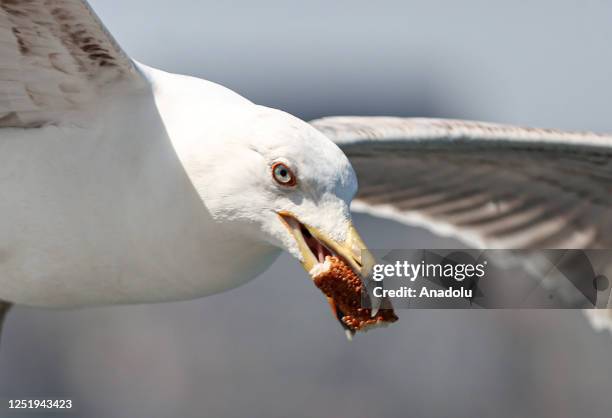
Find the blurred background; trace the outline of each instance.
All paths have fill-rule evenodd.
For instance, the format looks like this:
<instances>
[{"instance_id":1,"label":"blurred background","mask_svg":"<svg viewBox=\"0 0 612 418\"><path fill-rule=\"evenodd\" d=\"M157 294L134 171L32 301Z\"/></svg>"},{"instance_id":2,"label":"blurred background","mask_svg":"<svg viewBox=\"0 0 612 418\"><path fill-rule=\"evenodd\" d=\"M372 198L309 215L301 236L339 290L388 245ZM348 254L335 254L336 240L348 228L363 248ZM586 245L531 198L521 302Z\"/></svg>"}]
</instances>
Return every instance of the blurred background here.
<instances>
[{"instance_id":1,"label":"blurred background","mask_svg":"<svg viewBox=\"0 0 612 418\"><path fill-rule=\"evenodd\" d=\"M612 335L594 332L579 311L399 311L400 321L389 329L373 331L348 343L321 295L295 260L283 255L269 271L240 289L199 300L167 304L58 311L16 308L8 317L0 354L0 399L72 398L74 410L50 412L16 411L17 417L128 417L132 418L203 417L470 417L611 417ZM612 3L604 0L565 0L526 2L431 0L407 1L319 0L299 1L91 0L92 5L127 52L136 60L165 70L198 76L220 83L261 104L283 109L305 119L340 114L454 117L567 129L612 131L612 53ZM459 243L387 221L356 215L356 223L371 248L452 248Z\"/></svg>"}]
</instances>

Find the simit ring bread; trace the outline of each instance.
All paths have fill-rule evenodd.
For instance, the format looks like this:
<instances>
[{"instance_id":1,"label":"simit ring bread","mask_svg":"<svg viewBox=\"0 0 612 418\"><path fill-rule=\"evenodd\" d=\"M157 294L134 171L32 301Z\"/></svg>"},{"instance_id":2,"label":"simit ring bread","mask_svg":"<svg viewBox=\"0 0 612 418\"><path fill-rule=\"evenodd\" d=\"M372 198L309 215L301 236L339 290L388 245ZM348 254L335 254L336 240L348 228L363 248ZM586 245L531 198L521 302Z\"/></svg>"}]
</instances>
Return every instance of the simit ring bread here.
<instances>
[{"instance_id":1,"label":"simit ring bread","mask_svg":"<svg viewBox=\"0 0 612 418\"><path fill-rule=\"evenodd\" d=\"M381 308L372 318L372 308L362 307L362 298L368 297L365 287L361 279L343 260L333 256L327 256L324 263L319 264L311 273L315 285L326 295L334 313L347 331L347 335L351 336L360 331L365 331L370 328L384 325L395 322L398 318L391 307Z\"/></svg>"}]
</instances>

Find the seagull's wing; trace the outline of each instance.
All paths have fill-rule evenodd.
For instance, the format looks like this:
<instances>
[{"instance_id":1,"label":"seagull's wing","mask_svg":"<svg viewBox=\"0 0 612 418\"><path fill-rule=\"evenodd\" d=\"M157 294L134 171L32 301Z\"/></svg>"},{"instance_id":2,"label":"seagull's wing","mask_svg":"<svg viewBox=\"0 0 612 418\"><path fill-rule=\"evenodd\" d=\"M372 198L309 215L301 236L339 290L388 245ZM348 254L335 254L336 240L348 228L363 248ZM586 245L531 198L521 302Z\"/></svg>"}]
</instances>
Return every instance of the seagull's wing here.
<instances>
[{"instance_id":1,"label":"seagull's wing","mask_svg":"<svg viewBox=\"0 0 612 418\"><path fill-rule=\"evenodd\" d=\"M0 0L0 127L34 127L50 123L61 122L66 113L84 107L100 94L110 91L116 83L123 82L128 86L139 84L141 79L132 62L117 44L85 1L77 0Z\"/></svg>"},{"instance_id":2,"label":"seagull's wing","mask_svg":"<svg viewBox=\"0 0 612 418\"><path fill-rule=\"evenodd\" d=\"M456 120L362 117L332 117L313 121L312 124L340 146L349 158L357 173L360 186L355 209L407 223L426 227L444 235L451 235L471 245L490 248L612 248L612 136L515 127Z\"/></svg>"},{"instance_id":3,"label":"seagull's wing","mask_svg":"<svg viewBox=\"0 0 612 418\"><path fill-rule=\"evenodd\" d=\"M413 225L423 226L437 233L455 237L472 246L483 248L612 248L612 135L527 128L458 120L378 117L328 117L311 123L340 146L349 158L356 171L360 186L353 209Z\"/></svg>"}]
</instances>

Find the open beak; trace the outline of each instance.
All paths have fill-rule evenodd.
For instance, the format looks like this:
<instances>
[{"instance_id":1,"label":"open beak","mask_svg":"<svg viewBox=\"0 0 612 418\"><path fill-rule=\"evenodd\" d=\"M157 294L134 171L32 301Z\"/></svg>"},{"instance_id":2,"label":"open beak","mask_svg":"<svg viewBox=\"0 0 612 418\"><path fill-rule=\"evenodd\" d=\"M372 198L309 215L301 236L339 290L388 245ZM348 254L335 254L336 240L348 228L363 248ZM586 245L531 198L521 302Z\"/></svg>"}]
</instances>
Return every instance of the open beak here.
<instances>
[{"instance_id":1,"label":"open beak","mask_svg":"<svg viewBox=\"0 0 612 418\"><path fill-rule=\"evenodd\" d=\"M349 224L346 239L342 242L338 242L330 238L319 230L311 226L301 223L293 214L286 212L279 212L278 215L289 230L295 239L302 257L302 264L305 270L312 275L317 266L325 262L326 256L335 256L341 259L350 266L352 270L360 276L363 280L370 274L374 264L374 258L367 248L363 241L352 224Z\"/></svg>"},{"instance_id":2,"label":"open beak","mask_svg":"<svg viewBox=\"0 0 612 418\"><path fill-rule=\"evenodd\" d=\"M350 340L356 331L365 331L372 327L384 326L398 320L389 302L382 307L384 298L373 298L366 294L366 298L370 306L359 306L359 300L354 298L364 296L363 292L366 287L366 281L375 264L375 260L352 224L349 223L345 239L341 242L332 239L326 234L316 228L301 222L293 214L286 212L278 212L279 216L296 241L301 257L302 264L317 286L326 296L334 315L345 330L347 336Z\"/></svg>"},{"instance_id":3,"label":"open beak","mask_svg":"<svg viewBox=\"0 0 612 418\"><path fill-rule=\"evenodd\" d=\"M363 284L370 274L375 263L375 259L362 240L354 226L349 223L346 239L342 242L335 241L316 228L302 223L293 214L284 211L277 213L295 239L302 257L301 261L304 268L313 278L323 266L327 256L334 256L343 260L360 278ZM371 306L371 313L372 317L377 314L381 306L381 300L377 298L369 298ZM337 317L336 307L333 301L328 299L333 311Z\"/></svg>"}]
</instances>

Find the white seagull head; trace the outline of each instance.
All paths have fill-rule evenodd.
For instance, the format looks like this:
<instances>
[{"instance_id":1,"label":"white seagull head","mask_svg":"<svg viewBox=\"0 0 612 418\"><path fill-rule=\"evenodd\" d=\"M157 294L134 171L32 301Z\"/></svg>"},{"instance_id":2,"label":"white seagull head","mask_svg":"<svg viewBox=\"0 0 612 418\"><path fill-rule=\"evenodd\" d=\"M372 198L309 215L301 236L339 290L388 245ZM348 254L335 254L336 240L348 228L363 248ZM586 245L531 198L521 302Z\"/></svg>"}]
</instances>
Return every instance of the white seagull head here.
<instances>
[{"instance_id":1,"label":"white seagull head","mask_svg":"<svg viewBox=\"0 0 612 418\"><path fill-rule=\"evenodd\" d=\"M205 177L195 175L194 183L213 218L219 223L240 231L246 238L285 250L300 260L307 271L324 262L326 256L337 256L345 260L356 272L365 274L363 253L366 248L351 222L349 205L357 190L357 178L349 161L339 147L312 126L285 112L260 106L250 105L233 114L239 117L231 129L224 128L224 134L197 155L197 168L189 171L206 173Z\"/></svg>"}]
</instances>

